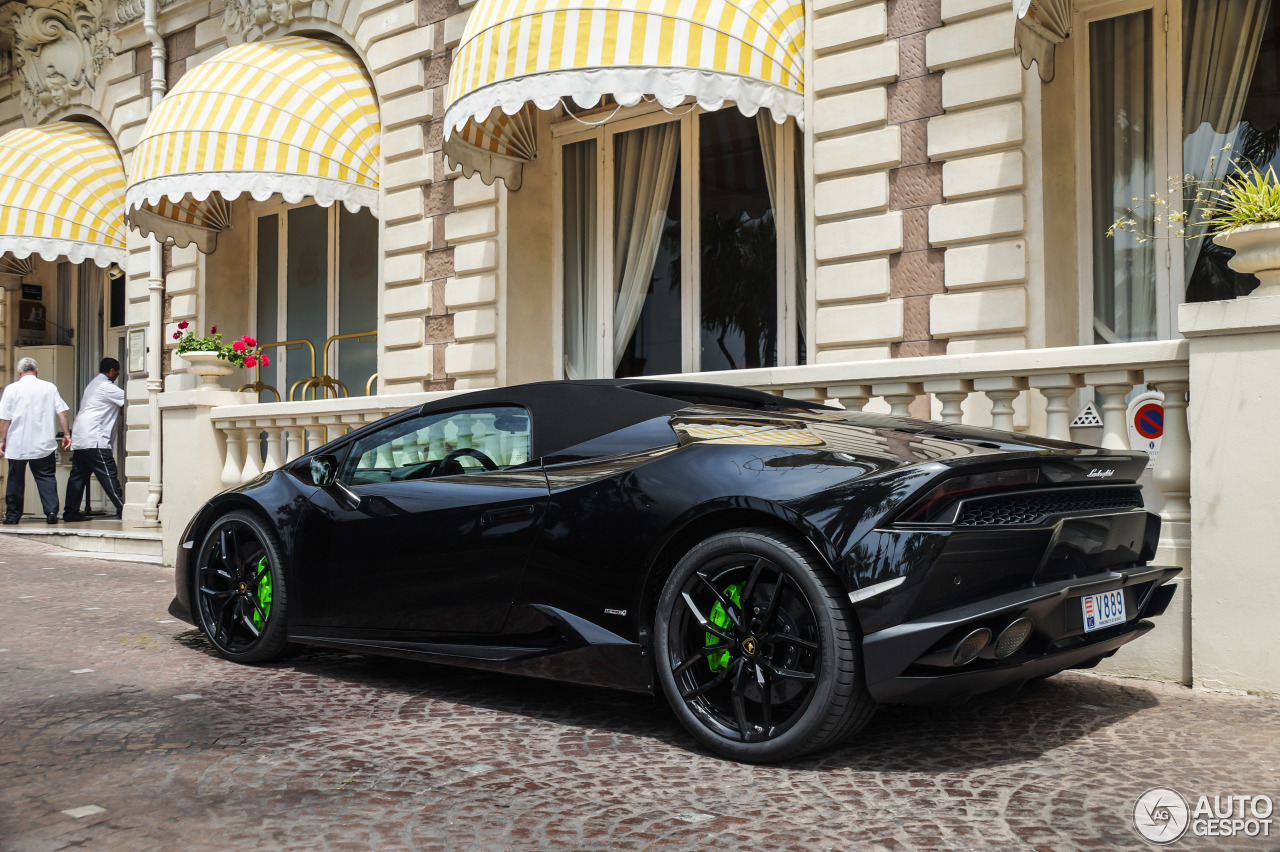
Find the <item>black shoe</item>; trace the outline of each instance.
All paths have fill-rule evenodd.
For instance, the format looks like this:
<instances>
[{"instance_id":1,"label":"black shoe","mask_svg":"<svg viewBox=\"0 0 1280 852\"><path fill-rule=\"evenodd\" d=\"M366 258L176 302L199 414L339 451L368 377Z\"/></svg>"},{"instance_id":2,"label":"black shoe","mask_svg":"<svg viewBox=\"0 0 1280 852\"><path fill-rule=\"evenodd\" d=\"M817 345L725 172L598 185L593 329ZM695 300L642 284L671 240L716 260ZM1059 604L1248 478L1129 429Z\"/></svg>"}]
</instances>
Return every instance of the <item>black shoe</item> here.
<instances>
[{"instance_id":1,"label":"black shoe","mask_svg":"<svg viewBox=\"0 0 1280 852\"><path fill-rule=\"evenodd\" d=\"M63 518L64 522L79 522L89 520L86 515L79 513L64 513Z\"/></svg>"},{"instance_id":2,"label":"black shoe","mask_svg":"<svg viewBox=\"0 0 1280 852\"><path fill-rule=\"evenodd\" d=\"M51 525L54 525L58 523L58 516L57 512L56 512L46 514L46 522Z\"/></svg>"},{"instance_id":3,"label":"black shoe","mask_svg":"<svg viewBox=\"0 0 1280 852\"><path fill-rule=\"evenodd\" d=\"M6 518L3 522L4 525L17 525L21 519L14 519Z\"/></svg>"}]
</instances>

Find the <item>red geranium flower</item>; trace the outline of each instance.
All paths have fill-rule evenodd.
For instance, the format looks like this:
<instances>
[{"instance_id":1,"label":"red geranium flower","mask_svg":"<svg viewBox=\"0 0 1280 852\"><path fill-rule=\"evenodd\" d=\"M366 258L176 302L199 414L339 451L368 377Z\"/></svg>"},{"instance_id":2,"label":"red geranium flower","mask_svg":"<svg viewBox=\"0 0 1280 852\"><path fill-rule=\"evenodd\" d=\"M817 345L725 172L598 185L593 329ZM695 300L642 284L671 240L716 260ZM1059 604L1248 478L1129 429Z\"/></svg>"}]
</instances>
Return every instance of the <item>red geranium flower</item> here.
<instances>
[{"instance_id":1,"label":"red geranium flower","mask_svg":"<svg viewBox=\"0 0 1280 852\"><path fill-rule=\"evenodd\" d=\"M217 332L217 327L216 325L211 327L210 332L212 334L216 334Z\"/></svg>"},{"instance_id":2,"label":"red geranium flower","mask_svg":"<svg viewBox=\"0 0 1280 852\"><path fill-rule=\"evenodd\" d=\"M180 339L181 335L180 331L175 331L173 334L173 339Z\"/></svg>"},{"instance_id":3,"label":"red geranium flower","mask_svg":"<svg viewBox=\"0 0 1280 852\"><path fill-rule=\"evenodd\" d=\"M259 358L260 363L263 367L270 365L270 360L268 356L264 355Z\"/></svg>"},{"instance_id":4,"label":"red geranium flower","mask_svg":"<svg viewBox=\"0 0 1280 852\"><path fill-rule=\"evenodd\" d=\"M256 366L257 360L254 356L250 355L245 358L245 366L251 368Z\"/></svg>"},{"instance_id":5,"label":"red geranium flower","mask_svg":"<svg viewBox=\"0 0 1280 852\"><path fill-rule=\"evenodd\" d=\"M243 341L237 341L231 345L235 351L242 352L246 349L245 345Z\"/></svg>"},{"instance_id":6,"label":"red geranium flower","mask_svg":"<svg viewBox=\"0 0 1280 852\"><path fill-rule=\"evenodd\" d=\"M257 341L253 338L247 335L243 337L244 342L250 347L257 347Z\"/></svg>"},{"instance_id":7,"label":"red geranium flower","mask_svg":"<svg viewBox=\"0 0 1280 852\"><path fill-rule=\"evenodd\" d=\"M177 327L181 330L185 330L190 324L184 320L179 322Z\"/></svg>"}]
</instances>

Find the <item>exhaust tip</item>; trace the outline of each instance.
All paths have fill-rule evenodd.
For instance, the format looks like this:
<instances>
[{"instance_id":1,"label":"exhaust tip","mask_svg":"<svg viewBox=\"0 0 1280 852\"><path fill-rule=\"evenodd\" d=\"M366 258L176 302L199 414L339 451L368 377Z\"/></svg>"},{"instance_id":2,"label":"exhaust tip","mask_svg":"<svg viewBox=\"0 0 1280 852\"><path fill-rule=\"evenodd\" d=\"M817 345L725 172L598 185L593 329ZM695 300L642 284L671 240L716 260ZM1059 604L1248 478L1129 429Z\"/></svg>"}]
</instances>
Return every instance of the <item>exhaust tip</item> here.
<instances>
[{"instance_id":1,"label":"exhaust tip","mask_svg":"<svg viewBox=\"0 0 1280 852\"><path fill-rule=\"evenodd\" d=\"M957 645L952 658L953 666L964 666L976 659L992 640L992 631L984 626L967 634Z\"/></svg>"},{"instance_id":2,"label":"exhaust tip","mask_svg":"<svg viewBox=\"0 0 1280 852\"><path fill-rule=\"evenodd\" d=\"M1013 621L1002 631L996 641L993 652L996 659L1006 659L1018 651L1030 635L1034 626L1034 620L1024 616Z\"/></svg>"}]
</instances>

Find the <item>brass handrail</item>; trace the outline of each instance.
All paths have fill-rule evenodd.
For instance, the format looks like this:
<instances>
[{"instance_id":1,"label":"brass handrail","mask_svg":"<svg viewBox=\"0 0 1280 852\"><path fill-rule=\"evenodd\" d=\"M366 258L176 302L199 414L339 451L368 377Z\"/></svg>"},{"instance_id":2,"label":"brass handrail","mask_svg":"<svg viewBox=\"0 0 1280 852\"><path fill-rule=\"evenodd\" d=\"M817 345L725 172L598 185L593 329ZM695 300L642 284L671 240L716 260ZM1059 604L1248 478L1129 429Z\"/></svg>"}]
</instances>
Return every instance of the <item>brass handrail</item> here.
<instances>
[{"instance_id":1,"label":"brass handrail","mask_svg":"<svg viewBox=\"0 0 1280 852\"><path fill-rule=\"evenodd\" d=\"M310 351L310 375L314 377L316 369L316 356L314 344L308 339L293 339L289 340L265 343L258 345L260 350L279 347L286 347L305 345ZM261 362L255 366L255 382L238 387L238 392L251 391L257 393L269 391L276 396L277 401L281 401L281 395L275 387L261 381ZM290 388L289 400L293 401L293 389Z\"/></svg>"},{"instance_id":2,"label":"brass handrail","mask_svg":"<svg viewBox=\"0 0 1280 852\"><path fill-rule=\"evenodd\" d=\"M379 376L378 372L374 372L367 381L365 387L366 396L372 396L372 388Z\"/></svg>"},{"instance_id":3,"label":"brass handrail","mask_svg":"<svg viewBox=\"0 0 1280 852\"><path fill-rule=\"evenodd\" d=\"M326 371L324 375L320 376L313 375L302 382L304 398L307 391L311 392L313 399L320 398L321 394L327 399L331 389L335 398L349 396L349 391L345 383L332 377L327 373L328 353L333 343L342 340L377 340L377 330L339 334L328 337L322 349L321 364L325 365ZM369 386L366 382L366 393ZM290 392L292 400L292 387Z\"/></svg>"}]
</instances>

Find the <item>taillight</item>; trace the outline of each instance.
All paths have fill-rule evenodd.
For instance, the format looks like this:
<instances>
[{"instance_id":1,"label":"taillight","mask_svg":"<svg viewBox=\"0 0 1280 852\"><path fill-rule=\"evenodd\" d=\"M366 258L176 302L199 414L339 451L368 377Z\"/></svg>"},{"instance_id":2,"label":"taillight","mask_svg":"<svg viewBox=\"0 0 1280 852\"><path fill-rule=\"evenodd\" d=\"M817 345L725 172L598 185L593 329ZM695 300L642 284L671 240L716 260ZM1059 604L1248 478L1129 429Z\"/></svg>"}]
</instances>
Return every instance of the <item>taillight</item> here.
<instances>
[{"instance_id":1,"label":"taillight","mask_svg":"<svg viewBox=\"0 0 1280 852\"><path fill-rule=\"evenodd\" d=\"M1035 468L1022 468L959 476L944 480L909 508L898 520L910 522L928 522L932 520L957 499L970 497L983 493L1018 488L1036 484L1039 478L1039 470Z\"/></svg>"}]
</instances>

